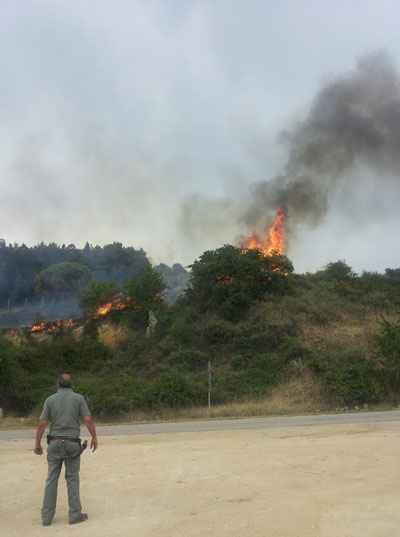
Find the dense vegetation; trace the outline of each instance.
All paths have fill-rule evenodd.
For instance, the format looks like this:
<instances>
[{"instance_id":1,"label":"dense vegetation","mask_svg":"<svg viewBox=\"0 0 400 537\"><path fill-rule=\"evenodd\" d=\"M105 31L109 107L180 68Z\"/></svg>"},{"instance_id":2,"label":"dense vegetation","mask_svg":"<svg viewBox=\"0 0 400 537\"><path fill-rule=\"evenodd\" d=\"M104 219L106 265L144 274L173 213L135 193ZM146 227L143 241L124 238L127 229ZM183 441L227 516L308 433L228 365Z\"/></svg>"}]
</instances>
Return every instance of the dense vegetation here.
<instances>
[{"instance_id":1,"label":"dense vegetation","mask_svg":"<svg viewBox=\"0 0 400 537\"><path fill-rule=\"evenodd\" d=\"M114 281L119 284L127 277L131 276L150 263L144 251L125 246L116 242L103 247L86 244L82 250L72 244L59 246L53 243L47 245L42 243L33 247L28 247L23 244L7 245L4 240L0 240L0 307L6 307L9 299L13 306L23 304L26 298L30 301L36 297L44 294L50 299L57 299L62 294L76 294L80 288L79 282L93 277L96 281Z\"/></svg>"},{"instance_id":2,"label":"dense vegetation","mask_svg":"<svg viewBox=\"0 0 400 537\"><path fill-rule=\"evenodd\" d=\"M284 255L265 259L257 250L245 252L230 245L205 253L192 265L191 288L174 306L166 307L159 298L164 283L149 266L126 280L122 287L124 301L133 295L135 307L112 312L113 318L127 327L127 336L114 349L107 348L97 340L94 329L79 342L62 336L26 347L15 347L4 339L0 339L0 405L11 411L24 413L39 405L54 391L55 376L65 369L75 376L75 389L84 394L95 413L104 417L117 415L132 410L205 405L207 400L207 363L212 362L213 404L267 396L270 390L302 368L309 369L324 386L327 401L332 407L380 403L398 403L400 394L400 325L396 315L400 308L400 271L393 269L384 274L366 273L358 276L341 260L314 274L296 275L289 260ZM149 338L145 336L149 310L157 312L158 324ZM111 291L103 286L88 293L87 300L97 300L98 294Z\"/></svg>"},{"instance_id":3,"label":"dense vegetation","mask_svg":"<svg viewBox=\"0 0 400 537\"><path fill-rule=\"evenodd\" d=\"M59 246L53 243L47 245L42 243L33 247L15 244L11 245L0 239L0 327L11 327L32 325L38 318L49 319L79 317L92 306L94 296L101 301L106 297L110 298L121 290L122 285L125 280L137 274L143 269L150 268L150 262L143 250L136 250L116 242L103 247L86 244L83 249L76 248L73 244ZM186 287L189 277L188 271L178 263L170 267L162 263L155 268L161 276L165 286L164 300L170 304L178 298Z\"/></svg>"}]
</instances>

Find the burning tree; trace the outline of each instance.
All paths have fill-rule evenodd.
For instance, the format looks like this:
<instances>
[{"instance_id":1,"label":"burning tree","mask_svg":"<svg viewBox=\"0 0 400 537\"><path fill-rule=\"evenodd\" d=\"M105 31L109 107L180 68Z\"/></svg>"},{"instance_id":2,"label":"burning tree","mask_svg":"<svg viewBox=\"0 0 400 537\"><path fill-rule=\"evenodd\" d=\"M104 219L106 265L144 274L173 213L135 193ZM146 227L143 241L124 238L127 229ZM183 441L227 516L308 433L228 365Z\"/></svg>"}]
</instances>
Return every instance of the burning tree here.
<instances>
[{"instance_id":1,"label":"burning tree","mask_svg":"<svg viewBox=\"0 0 400 537\"><path fill-rule=\"evenodd\" d=\"M225 318L235 320L240 318L254 301L263 297L266 293L283 291L288 286L288 276L293 272L293 265L287 257L279 254L267 255L259 249L242 249L230 245L226 245L214 251L207 251L191 266L192 270L191 280L193 297L203 309L219 312Z\"/></svg>"},{"instance_id":2,"label":"burning tree","mask_svg":"<svg viewBox=\"0 0 400 537\"><path fill-rule=\"evenodd\" d=\"M86 288L81 291L79 298L79 307L87 314L93 314L97 311L99 307L107 303L118 293L118 289L115 283L106 281L102 282L91 282Z\"/></svg>"},{"instance_id":3,"label":"burning tree","mask_svg":"<svg viewBox=\"0 0 400 537\"><path fill-rule=\"evenodd\" d=\"M273 225L268 230L265 236L262 239L255 231L251 236L244 239L243 246L247 249L259 249L265 256L269 256L275 254L281 255L283 252L282 246L284 234L283 224L285 216L285 212L283 207L278 207L276 216Z\"/></svg>"}]
</instances>

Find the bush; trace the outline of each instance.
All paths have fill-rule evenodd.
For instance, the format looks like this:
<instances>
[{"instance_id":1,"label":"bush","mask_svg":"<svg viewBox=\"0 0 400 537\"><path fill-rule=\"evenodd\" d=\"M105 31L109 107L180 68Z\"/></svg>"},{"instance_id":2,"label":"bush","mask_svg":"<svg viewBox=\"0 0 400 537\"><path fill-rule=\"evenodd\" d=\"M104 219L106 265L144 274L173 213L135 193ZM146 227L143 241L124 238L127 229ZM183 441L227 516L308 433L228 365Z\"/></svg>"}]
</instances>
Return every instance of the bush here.
<instances>
[{"instance_id":1,"label":"bush","mask_svg":"<svg viewBox=\"0 0 400 537\"><path fill-rule=\"evenodd\" d=\"M331 359L316 357L309 361L309 365L314 369L323 373L323 377L329 392L343 404L352 404L375 403L381 400L387 394L384 377L381 372L376 368L376 364L371 360L364 357L357 351L349 351Z\"/></svg>"},{"instance_id":2,"label":"bush","mask_svg":"<svg viewBox=\"0 0 400 537\"><path fill-rule=\"evenodd\" d=\"M376 349L375 356L380 365L381 365L390 385L398 392L400 387L400 318L397 324L391 323L384 318L381 319L380 326L380 331L374 335L375 349Z\"/></svg>"},{"instance_id":3,"label":"bush","mask_svg":"<svg viewBox=\"0 0 400 537\"><path fill-rule=\"evenodd\" d=\"M170 326L167 326L169 335L178 341L184 344L190 344L193 338L194 333L199 314L197 310L192 306L188 305L182 301L172 307L170 314L171 318L170 322ZM160 333L161 329L157 332Z\"/></svg>"},{"instance_id":4,"label":"bush","mask_svg":"<svg viewBox=\"0 0 400 537\"><path fill-rule=\"evenodd\" d=\"M74 389L83 395L87 401L91 412L101 416L108 417L115 415L119 415L125 412L145 407L145 392L146 382L123 372L119 374L103 376L96 376L85 374L78 376L74 383Z\"/></svg>"},{"instance_id":5,"label":"bush","mask_svg":"<svg viewBox=\"0 0 400 537\"><path fill-rule=\"evenodd\" d=\"M217 371L212 374L212 399L213 403L220 404L226 403L247 398L252 398L261 396L268 392L270 388L278 383L282 369L279 359L272 359L264 357L255 357L252 366L247 369L239 371L229 371L225 372Z\"/></svg>"},{"instance_id":6,"label":"bush","mask_svg":"<svg viewBox=\"0 0 400 537\"><path fill-rule=\"evenodd\" d=\"M182 407L194 406L200 404L206 404L207 398L207 385L205 376L194 376L190 377L182 373L173 370L172 372L163 374L156 378L149 386L147 390L147 402L148 406L155 408L166 406L177 408Z\"/></svg>"},{"instance_id":7,"label":"bush","mask_svg":"<svg viewBox=\"0 0 400 537\"><path fill-rule=\"evenodd\" d=\"M175 369L180 369L186 371L202 371L206 369L209 358L209 355L199 350L184 348L173 352L168 356L167 361L168 365Z\"/></svg>"},{"instance_id":8,"label":"bush","mask_svg":"<svg viewBox=\"0 0 400 537\"><path fill-rule=\"evenodd\" d=\"M350 266L346 264L345 260L337 260L339 261L329 263L325 266L322 274L326 277L330 279L341 280L345 280L351 278L355 275L352 270Z\"/></svg>"},{"instance_id":9,"label":"bush","mask_svg":"<svg viewBox=\"0 0 400 537\"><path fill-rule=\"evenodd\" d=\"M0 406L7 410L11 410L18 413L25 413L42 404L47 397L55 392L56 376L49 372L37 370L27 371L21 366L20 357L23 349L14 347L11 343L0 337Z\"/></svg>"},{"instance_id":10,"label":"bush","mask_svg":"<svg viewBox=\"0 0 400 537\"><path fill-rule=\"evenodd\" d=\"M92 282L84 289L80 292L79 299L79 307L87 314L92 314L96 312L99 307L112 299L119 290L114 282L103 281L105 282Z\"/></svg>"},{"instance_id":11,"label":"bush","mask_svg":"<svg viewBox=\"0 0 400 537\"><path fill-rule=\"evenodd\" d=\"M103 343L91 338L87 338L77 341L69 337L58 337L51 340L33 344L27 347L20 347L17 352L21 364L25 370L33 372L36 371L47 371L57 375L64 371L73 372L78 371L87 370L94 366L96 363L104 361L109 354L109 350Z\"/></svg>"}]
</instances>

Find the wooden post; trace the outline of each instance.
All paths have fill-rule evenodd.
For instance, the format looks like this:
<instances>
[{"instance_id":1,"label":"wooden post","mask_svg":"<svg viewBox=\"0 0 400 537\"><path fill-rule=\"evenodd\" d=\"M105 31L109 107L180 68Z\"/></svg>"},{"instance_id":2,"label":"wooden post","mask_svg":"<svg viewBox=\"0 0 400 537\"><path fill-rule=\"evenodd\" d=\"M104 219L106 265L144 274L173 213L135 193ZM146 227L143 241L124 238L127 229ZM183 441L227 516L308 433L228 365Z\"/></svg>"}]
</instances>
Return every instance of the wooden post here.
<instances>
[{"instance_id":1,"label":"wooden post","mask_svg":"<svg viewBox=\"0 0 400 537\"><path fill-rule=\"evenodd\" d=\"M210 419L211 415L211 360L209 360L208 363L208 416Z\"/></svg>"},{"instance_id":2,"label":"wooden post","mask_svg":"<svg viewBox=\"0 0 400 537\"><path fill-rule=\"evenodd\" d=\"M7 308L8 313L10 310L10 299L8 299Z\"/></svg>"},{"instance_id":3,"label":"wooden post","mask_svg":"<svg viewBox=\"0 0 400 537\"><path fill-rule=\"evenodd\" d=\"M27 307L27 297L25 299L24 308L26 311Z\"/></svg>"}]
</instances>

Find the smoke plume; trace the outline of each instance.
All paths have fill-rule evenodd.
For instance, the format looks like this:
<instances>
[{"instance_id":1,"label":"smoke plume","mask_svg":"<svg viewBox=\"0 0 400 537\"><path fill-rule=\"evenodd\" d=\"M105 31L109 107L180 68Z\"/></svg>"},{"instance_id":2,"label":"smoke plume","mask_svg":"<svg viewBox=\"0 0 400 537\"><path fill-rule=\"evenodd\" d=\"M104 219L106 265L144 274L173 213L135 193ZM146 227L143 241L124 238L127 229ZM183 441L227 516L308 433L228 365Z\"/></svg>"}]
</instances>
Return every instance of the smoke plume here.
<instances>
[{"instance_id":1,"label":"smoke plume","mask_svg":"<svg viewBox=\"0 0 400 537\"><path fill-rule=\"evenodd\" d=\"M231 199L231 215L236 221L237 226L244 234L254 231L264 233L278 206L283 206L287 214L286 230L290 238L294 235L299 224L315 226L322 222L339 187L353 180L355 169L367 169L365 182L372 175L382 181L394 181L399 188L400 156L400 86L399 79L388 56L382 51L364 57L359 60L354 71L327 83L316 96L305 119L281 134L280 138L287 146L288 157L281 174L271 180L253 184L240 206ZM224 200L221 204L225 215L228 202ZM203 213L207 204L204 200L200 203ZM213 212L218 212L213 201ZM190 212L186 202L185 213ZM191 212L192 222L196 219ZM211 225L209 218L206 226ZM193 203L191 209L195 211Z\"/></svg>"}]
</instances>

